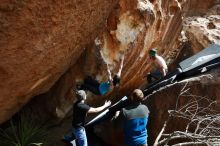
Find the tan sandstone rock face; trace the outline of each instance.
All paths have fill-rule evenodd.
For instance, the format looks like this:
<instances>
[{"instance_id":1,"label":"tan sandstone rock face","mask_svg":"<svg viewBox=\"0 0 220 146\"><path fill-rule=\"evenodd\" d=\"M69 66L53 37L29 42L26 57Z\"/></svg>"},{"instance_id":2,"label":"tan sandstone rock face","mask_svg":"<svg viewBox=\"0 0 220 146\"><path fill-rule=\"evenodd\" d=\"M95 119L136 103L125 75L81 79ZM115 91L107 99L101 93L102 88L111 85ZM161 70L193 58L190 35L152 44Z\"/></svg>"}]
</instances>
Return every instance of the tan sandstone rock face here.
<instances>
[{"instance_id":1,"label":"tan sandstone rock face","mask_svg":"<svg viewBox=\"0 0 220 146\"><path fill-rule=\"evenodd\" d=\"M122 0L116 1L110 0L98 1L100 0L71 1L67 0L57 1L6 1L0 7L1 20L0 21L0 59L0 76L1 80L0 97L0 122L7 120L34 96L29 106L33 108L33 112L38 113L46 119L51 118L58 118L62 119L71 108L74 97L72 90L76 83L82 82L86 75L91 75L100 81L107 81L107 76L106 63L110 64L111 72L116 73L118 69L121 56L125 55L124 66L122 72L121 85L119 89L115 89L105 96L95 96L89 93L88 103L94 106L101 105L106 98L111 99L115 101L123 95L128 95L134 89L146 82L145 76L151 68L151 64L149 63L148 50L152 48L157 48L159 54L163 56L169 65L173 64L177 57L186 55L180 53L183 48L189 49L186 44L191 46L193 50L188 50L190 55L206 47L211 43L219 43L219 8L213 8L220 2L217 0ZM104 134L101 127L101 133L104 139L114 146L122 144L117 142L111 132ZM205 14L209 9L210 13Z\"/></svg>"},{"instance_id":2,"label":"tan sandstone rock face","mask_svg":"<svg viewBox=\"0 0 220 146\"><path fill-rule=\"evenodd\" d=\"M10 118L15 113L34 96L48 91L62 75L62 74L66 72L71 65L76 62L79 57L84 50L85 45L95 38L99 31L102 29L107 17L117 1L109 0L91 0L77 1L65 0L57 1L51 0L47 1L41 0L36 1L32 0L28 1L5 0L0 3L0 77L0 123Z\"/></svg>"},{"instance_id":3,"label":"tan sandstone rock face","mask_svg":"<svg viewBox=\"0 0 220 146\"><path fill-rule=\"evenodd\" d=\"M178 48L182 43L181 37L182 21L181 4L174 0L170 1L169 3L165 1L154 2L139 0L130 1L120 0L118 4L114 8L107 19L106 26L96 39L87 46L83 56L81 56L81 60L78 60L78 64L73 65L73 67L69 69L57 83L47 94L43 95L42 99L48 98L52 98L51 95L59 104L53 106L54 111L62 118L71 107L70 101L74 94L70 93L70 88L75 85L76 82L81 82L86 75L92 75L100 81L107 81L107 75L106 64L109 64L112 73L116 73L119 66L119 61L122 55L125 56L121 79L121 85L119 89L115 89L104 97L96 96L92 95L88 98L88 102L93 105L99 105L107 98L116 101L117 97L121 97L123 95L128 95L133 89L138 87L146 81L145 77L151 66L149 62L148 51L150 48L154 47L158 48L158 52L166 59L169 64L176 58L179 52ZM73 80L66 80L71 77L75 78L75 82ZM63 86L64 81L67 85ZM82 68L76 66L78 66L84 67Z\"/></svg>"},{"instance_id":4,"label":"tan sandstone rock face","mask_svg":"<svg viewBox=\"0 0 220 146\"><path fill-rule=\"evenodd\" d=\"M170 66L174 61L177 62L181 61L176 57L185 58L208 46L211 42L205 44L200 47L195 43L193 39L189 34L191 31L193 36L196 35L197 31L186 26L189 18L193 17L193 12L196 17L207 17L202 15L209 10L218 1L204 1L204 3L198 3L198 1L189 0L181 1L168 1L164 0L154 1L131 1L121 0L110 14L107 20L106 27L103 32L96 38L94 42L87 46L87 50L81 59L80 65L84 67L83 71L79 72L77 65L70 69L57 84L57 86L46 95L43 97L48 97L52 92L53 97L57 99L60 104L56 108L61 118L71 107L71 104L65 99L60 99L60 97L69 99L73 97L66 88L61 86L63 83L72 82L66 79L73 75L74 73L76 82L81 81L85 75L95 74L96 78L100 81L105 81L107 78L106 63L110 64L112 72L116 72L118 68L120 56L125 55L125 61L122 73L122 77L120 89L115 90L106 96L103 97L91 95L88 100L91 105L100 105L106 98L111 99L114 101L116 97L122 97L123 95L127 95L135 88L139 87L142 83L147 81L143 77L149 70L151 66L149 62L147 53L150 48L154 47L158 48L158 52L164 57ZM97 127L100 136L111 145L123 145L117 140L120 135L115 135L115 132L111 126L105 124ZM158 107L158 111L162 114L166 112L162 109L168 109L175 102L175 98L171 98L163 108L163 103L165 103L166 99L159 99L162 101L153 101L154 106ZM159 116L157 120L159 123L155 133L152 128L150 132L153 139L154 139L159 129L161 124L165 118ZM62 87L66 92L55 94L54 91L60 90ZM206 29L201 31L201 33L207 33ZM185 48L186 52L182 53L181 50ZM203 39L198 39L204 44ZM92 57L98 56L96 60ZM212 11L216 12L218 10L214 9ZM197 51L193 51L196 47ZM170 90L165 94L169 94ZM218 38L215 42L218 43ZM93 52L95 48L97 51ZM72 83L73 86L76 83Z\"/></svg>"},{"instance_id":5,"label":"tan sandstone rock face","mask_svg":"<svg viewBox=\"0 0 220 146\"><path fill-rule=\"evenodd\" d=\"M184 21L184 29L186 32L186 34L189 39L190 40L193 47L193 52L196 53L203 49L203 48L208 46L211 44L220 44L220 4L215 6L211 9L203 16L197 16L187 17Z\"/></svg>"}]
</instances>

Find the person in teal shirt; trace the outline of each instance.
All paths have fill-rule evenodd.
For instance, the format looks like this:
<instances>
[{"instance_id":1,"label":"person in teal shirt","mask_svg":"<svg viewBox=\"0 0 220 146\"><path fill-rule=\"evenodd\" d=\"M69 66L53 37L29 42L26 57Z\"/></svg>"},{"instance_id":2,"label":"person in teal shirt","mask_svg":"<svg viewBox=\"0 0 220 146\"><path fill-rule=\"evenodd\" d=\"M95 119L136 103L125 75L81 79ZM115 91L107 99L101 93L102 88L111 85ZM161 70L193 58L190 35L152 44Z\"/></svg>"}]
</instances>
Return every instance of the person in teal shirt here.
<instances>
[{"instance_id":1,"label":"person in teal shirt","mask_svg":"<svg viewBox=\"0 0 220 146\"><path fill-rule=\"evenodd\" d=\"M109 75L108 80L109 81L99 83L97 80L90 76L86 77L83 84L81 85L77 85L76 89L77 88L79 90L86 90L90 91L96 95L104 95L110 91L111 90L111 86L112 84L115 88L115 86L119 86L120 82L120 78L123 66L124 58L124 56L122 56L122 58L120 60L120 65L118 73L114 75L114 77L112 78L110 69L109 68L108 63L107 66L107 70Z\"/></svg>"},{"instance_id":2,"label":"person in teal shirt","mask_svg":"<svg viewBox=\"0 0 220 146\"><path fill-rule=\"evenodd\" d=\"M132 94L129 98L130 103L120 111L117 111L114 120L114 122L117 127L119 127L123 128L124 135L124 139L126 144L126 146L147 146L147 136L148 138L147 130L147 126L149 114L150 113L147 106L145 106L142 102L144 98L144 96L143 92L139 89L135 89Z\"/></svg>"}]
</instances>

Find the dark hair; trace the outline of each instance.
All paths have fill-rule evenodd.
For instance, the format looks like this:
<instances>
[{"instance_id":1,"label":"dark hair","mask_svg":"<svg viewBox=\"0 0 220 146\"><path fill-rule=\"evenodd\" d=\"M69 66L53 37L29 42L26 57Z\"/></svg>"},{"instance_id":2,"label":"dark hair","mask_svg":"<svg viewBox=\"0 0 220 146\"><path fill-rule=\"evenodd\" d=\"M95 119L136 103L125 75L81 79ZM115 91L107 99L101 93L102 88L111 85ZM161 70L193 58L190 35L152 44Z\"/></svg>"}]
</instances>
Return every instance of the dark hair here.
<instances>
[{"instance_id":1,"label":"dark hair","mask_svg":"<svg viewBox=\"0 0 220 146\"><path fill-rule=\"evenodd\" d=\"M114 75L113 80L113 85L115 86L119 84L120 84L120 77L118 75Z\"/></svg>"},{"instance_id":2,"label":"dark hair","mask_svg":"<svg viewBox=\"0 0 220 146\"><path fill-rule=\"evenodd\" d=\"M76 91L76 94L77 100L82 101L80 100L85 100L86 98L86 94L84 90L80 90Z\"/></svg>"},{"instance_id":3,"label":"dark hair","mask_svg":"<svg viewBox=\"0 0 220 146\"><path fill-rule=\"evenodd\" d=\"M76 90L82 90L82 85L78 84L76 84Z\"/></svg>"},{"instance_id":4,"label":"dark hair","mask_svg":"<svg viewBox=\"0 0 220 146\"><path fill-rule=\"evenodd\" d=\"M137 89L135 89L132 94L131 98L132 102L139 102L143 101L144 95L142 91L143 90Z\"/></svg>"}]
</instances>

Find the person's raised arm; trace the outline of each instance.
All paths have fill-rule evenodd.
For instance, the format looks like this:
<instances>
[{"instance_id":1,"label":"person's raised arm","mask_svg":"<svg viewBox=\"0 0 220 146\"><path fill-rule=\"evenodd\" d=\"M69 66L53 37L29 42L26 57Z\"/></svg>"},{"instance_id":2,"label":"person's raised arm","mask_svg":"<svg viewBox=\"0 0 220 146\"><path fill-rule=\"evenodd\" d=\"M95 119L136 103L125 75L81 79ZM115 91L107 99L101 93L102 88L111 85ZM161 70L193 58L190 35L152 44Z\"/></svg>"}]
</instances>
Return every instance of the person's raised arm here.
<instances>
[{"instance_id":1,"label":"person's raised arm","mask_svg":"<svg viewBox=\"0 0 220 146\"><path fill-rule=\"evenodd\" d=\"M108 78L111 82L113 79L112 78L110 69L108 63L107 66L107 70L108 74Z\"/></svg>"},{"instance_id":2,"label":"person's raised arm","mask_svg":"<svg viewBox=\"0 0 220 146\"><path fill-rule=\"evenodd\" d=\"M111 105L111 101L105 101L105 104L102 106L96 108L92 107L89 109L88 113L95 113L100 112L106 108L107 107Z\"/></svg>"},{"instance_id":3,"label":"person's raised arm","mask_svg":"<svg viewBox=\"0 0 220 146\"><path fill-rule=\"evenodd\" d=\"M117 74L120 78L122 70L124 63L124 55L122 55L120 59L120 65L119 70Z\"/></svg>"}]
</instances>

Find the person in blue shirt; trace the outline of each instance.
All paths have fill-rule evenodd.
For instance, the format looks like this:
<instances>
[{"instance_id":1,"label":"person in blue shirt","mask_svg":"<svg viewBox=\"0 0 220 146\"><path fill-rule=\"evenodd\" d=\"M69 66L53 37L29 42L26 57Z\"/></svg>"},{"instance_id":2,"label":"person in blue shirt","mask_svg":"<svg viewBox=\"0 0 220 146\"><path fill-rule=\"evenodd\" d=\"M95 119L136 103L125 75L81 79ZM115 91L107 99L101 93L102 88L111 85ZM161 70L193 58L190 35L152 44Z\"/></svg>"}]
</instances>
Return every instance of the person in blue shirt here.
<instances>
[{"instance_id":1,"label":"person in blue shirt","mask_svg":"<svg viewBox=\"0 0 220 146\"><path fill-rule=\"evenodd\" d=\"M123 129L125 140L125 142L127 146L147 146L147 137L148 137L146 128L148 120L149 115L149 111L147 107L140 102L143 100L144 96L143 92L139 89L135 89L132 94L129 98L130 102L131 103L120 111L116 112L115 119L115 121L116 125L122 127Z\"/></svg>"},{"instance_id":2,"label":"person in blue shirt","mask_svg":"<svg viewBox=\"0 0 220 146\"><path fill-rule=\"evenodd\" d=\"M76 89L77 88L79 90L86 90L90 91L96 95L104 95L110 91L111 89L112 84L115 87L120 85L120 79L123 66L124 58L124 56L122 56L120 60L120 65L118 73L114 75L113 79L111 74L111 72L107 63L107 68L108 74L109 76L107 81L105 82L100 82L95 79L94 78L90 76L86 77L83 84L81 85L77 85Z\"/></svg>"}]
</instances>

